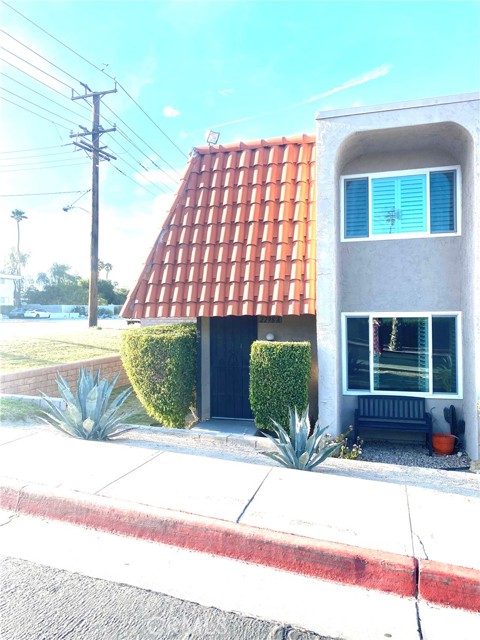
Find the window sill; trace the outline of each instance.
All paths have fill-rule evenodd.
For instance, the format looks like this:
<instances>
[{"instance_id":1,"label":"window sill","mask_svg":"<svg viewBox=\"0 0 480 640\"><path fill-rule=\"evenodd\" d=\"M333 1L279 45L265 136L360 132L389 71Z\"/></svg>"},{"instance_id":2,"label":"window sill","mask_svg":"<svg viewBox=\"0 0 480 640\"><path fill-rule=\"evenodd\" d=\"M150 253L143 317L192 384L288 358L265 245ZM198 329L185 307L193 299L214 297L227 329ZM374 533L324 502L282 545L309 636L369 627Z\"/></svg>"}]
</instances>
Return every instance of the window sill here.
<instances>
[{"instance_id":1,"label":"window sill","mask_svg":"<svg viewBox=\"0 0 480 640\"><path fill-rule=\"evenodd\" d=\"M463 400L463 395L456 394L438 393L432 394L423 392L393 391L377 391L373 392L365 390L343 390L342 393L345 396L387 396L395 396L420 397L432 399L459 400Z\"/></svg>"},{"instance_id":2,"label":"window sill","mask_svg":"<svg viewBox=\"0 0 480 640\"><path fill-rule=\"evenodd\" d=\"M416 234L397 234L379 235L366 237L350 238L341 238L342 243L379 241L390 240L404 240L427 239L438 238L457 237L461 237L461 232L450 232L446 233L440 233L430 234L426 233Z\"/></svg>"}]
</instances>

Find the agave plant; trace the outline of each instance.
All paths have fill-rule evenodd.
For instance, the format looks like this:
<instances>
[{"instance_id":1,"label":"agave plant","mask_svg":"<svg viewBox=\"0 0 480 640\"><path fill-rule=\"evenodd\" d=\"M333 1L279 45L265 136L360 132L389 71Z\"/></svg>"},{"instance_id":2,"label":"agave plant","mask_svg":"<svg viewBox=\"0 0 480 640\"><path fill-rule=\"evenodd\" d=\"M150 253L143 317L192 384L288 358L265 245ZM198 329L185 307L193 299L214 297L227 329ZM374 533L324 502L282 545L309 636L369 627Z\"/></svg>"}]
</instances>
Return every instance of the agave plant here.
<instances>
[{"instance_id":1,"label":"agave plant","mask_svg":"<svg viewBox=\"0 0 480 640\"><path fill-rule=\"evenodd\" d=\"M57 385L62 398L66 403L66 409L59 409L49 398L44 395L44 399L50 411L43 412L47 417L44 421L59 430L73 437L89 440L107 440L123 432L128 431L131 427L124 428L125 421L135 412L129 411L121 411L121 407L133 390L128 389L120 393L113 401L109 403L111 394L118 378L118 373L109 384L108 378L100 378L100 369L95 375L82 367L77 384L77 390L76 395L72 392L67 381L59 374L57 374Z\"/></svg>"},{"instance_id":2,"label":"agave plant","mask_svg":"<svg viewBox=\"0 0 480 640\"><path fill-rule=\"evenodd\" d=\"M277 448L277 452L261 452L265 455L288 468L311 471L341 447L341 443L326 442L322 436L328 427L320 428L317 421L310 436L310 423L307 408L299 417L296 407L293 413L289 408L290 426L289 433L278 423L272 420L275 430L278 435L278 440L266 432L264 434Z\"/></svg>"}]
</instances>

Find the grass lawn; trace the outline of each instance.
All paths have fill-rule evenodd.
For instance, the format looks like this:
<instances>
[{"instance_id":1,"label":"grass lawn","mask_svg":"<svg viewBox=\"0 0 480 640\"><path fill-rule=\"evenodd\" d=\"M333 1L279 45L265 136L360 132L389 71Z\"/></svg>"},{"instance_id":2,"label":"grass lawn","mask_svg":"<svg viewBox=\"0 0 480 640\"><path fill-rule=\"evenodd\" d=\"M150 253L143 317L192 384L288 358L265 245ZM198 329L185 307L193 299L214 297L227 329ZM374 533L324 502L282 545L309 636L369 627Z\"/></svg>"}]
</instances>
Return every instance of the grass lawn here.
<instances>
[{"instance_id":1,"label":"grass lawn","mask_svg":"<svg viewBox=\"0 0 480 640\"><path fill-rule=\"evenodd\" d=\"M0 422L14 422L23 423L33 421L38 421L40 415L41 417L40 409L38 405L19 399L15 399L5 398L0 401Z\"/></svg>"},{"instance_id":2,"label":"grass lawn","mask_svg":"<svg viewBox=\"0 0 480 640\"><path fill-rule=\"evenodd\" d=\"M0 373L6 373L72 362L97 357L119 354L122 329L105 329L97 330L87 329L49 335L8 338L3 338L0 333Z\"/></svg>"},{"instance_id":3,"label":"grass lawn","mask_svg":"<svg viewBox=\"0 0 480 640\"><path fill-rule=\"evenodd\" d=\"M11 398L3 398L0 403L0 421L7 423L17 423L40 422L39 417L44 417L38 405L21 399ZM135 412L129 419L127 423L139 425L150 425L155 423L154 419L148 416L133 391L130 396L123 405L124 410ZM127 387L119 387L113 391L111 400Z\"/></svg>"}]
</instances>

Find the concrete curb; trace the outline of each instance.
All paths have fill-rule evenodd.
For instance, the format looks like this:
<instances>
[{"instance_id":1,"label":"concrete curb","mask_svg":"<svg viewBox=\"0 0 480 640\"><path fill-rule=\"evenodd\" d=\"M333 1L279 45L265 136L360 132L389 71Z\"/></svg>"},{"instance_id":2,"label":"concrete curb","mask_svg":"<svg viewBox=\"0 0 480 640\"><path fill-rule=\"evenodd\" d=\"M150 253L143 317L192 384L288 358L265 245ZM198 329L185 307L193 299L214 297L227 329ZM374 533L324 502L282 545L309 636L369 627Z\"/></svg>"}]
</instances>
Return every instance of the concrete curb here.
<instances>
[{"instance_id":1,"label":"concrete curb","mask_svg":"<svg viewBox=\"0 0 480 640\"><path fill-rule=\"evenodd\" d=\"M144 506L94 495L31 484L25 486L18 480L2 479L0 483L0 508L17 513L65 522L114 533L271 567L304 575L408 597L416 594L416 560L397 554L370 550L342 544L320 541L305 537L266 530L254 527L181 512Z\"/></svg>"},{"instance_id":2,"label":"concrete curb","mask_svg":"<svg viewBox=\"0 0 480 640\"><path fill-rule=\"evenodd\" d=\"M428 602L476 612L480 610L480 571L395 554L313 539L171 510L154 508L82 493L32 484L25 485L17 480L3 478L0 482L0 508L17 513L65 522L86 527L248 562L325 580L384 592L404 597L415 597L419 595Z\"/></svg>"},{"instance_id":3,"label":"concrete curb","mask_svg":"<svg viewBox=\"0 0 480 640\"><path fill-rule=\"evenodd\" d=\"M480 612L480 571L476 570L428 560L419 560L419 595L425 600L446 606L463 609L474 612Z\"/></svg>"}]
</instances>

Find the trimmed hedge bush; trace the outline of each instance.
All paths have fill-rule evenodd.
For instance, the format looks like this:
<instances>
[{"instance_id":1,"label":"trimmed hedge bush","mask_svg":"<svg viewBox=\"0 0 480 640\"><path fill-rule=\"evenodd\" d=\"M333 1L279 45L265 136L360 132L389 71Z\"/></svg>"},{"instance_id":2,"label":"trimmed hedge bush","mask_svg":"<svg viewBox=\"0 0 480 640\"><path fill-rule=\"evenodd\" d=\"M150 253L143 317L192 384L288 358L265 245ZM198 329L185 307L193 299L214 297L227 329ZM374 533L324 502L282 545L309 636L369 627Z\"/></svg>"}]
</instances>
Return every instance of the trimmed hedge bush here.
<instances>
[{"instance_id":1,"label":"trimmed hedge bush","mask_svg":"<svg viewBox=\"0 0 480 640\"><path fill-rule=\"evenodd\" d=\"M279 342L257 341L252 344L250 362L250 403L257 427L263 429L272 430L272 419L288 429L289 419L289 407L293 410L297 408L299 414L308 407L308 390L311 366L311 342Z\"/></svg>"},{"instance_id":2,"label":"trimmed hedge bush","mask_svg":"<svg viewBox=\"0 0 480 640\"><path fill-rule=\"evenodd\" d=\"M160 325L128 329L122 333L121 350L122 362L136 395L148 414L164 426L175 428L184 428L188 410L194 404L196 369L196 347L197 337L196 324Z\"/></svg>"}]
</instances>

